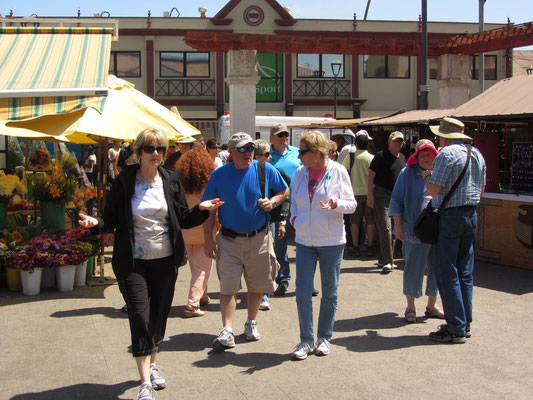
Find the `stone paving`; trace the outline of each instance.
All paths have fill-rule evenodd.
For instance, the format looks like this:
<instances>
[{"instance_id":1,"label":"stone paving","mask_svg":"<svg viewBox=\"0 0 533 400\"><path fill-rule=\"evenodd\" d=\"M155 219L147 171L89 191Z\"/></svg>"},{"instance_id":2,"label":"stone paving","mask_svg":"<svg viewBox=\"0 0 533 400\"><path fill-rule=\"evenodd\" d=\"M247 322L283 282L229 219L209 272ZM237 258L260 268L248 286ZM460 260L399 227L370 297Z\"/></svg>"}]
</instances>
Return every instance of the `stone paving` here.
<instances>
[{"instance_id":1,"label":"stone paving","mask_svg":"<svg viewBox=\"0 0 533 400\"><path fill-rule=\"evenodd\" d=\"M216 273L212 274L209 287L212 303L205 307L206 316L192 319L182 318L190 277L188 267L181 267L166 336L158 360L168 384L167 389L157 392L157 399L396 399L460 398L469 399L533 399L533 352L531 306L533 302L533 272L483 263L476 264L472 338L462 345L432 343L426 335L437 328L441 321L419 317L417 324L406 324L403 319L402 268L383 276L373 260L344 258L339 290L339 303L330 357L310 356L306 361L291 361L290 354L299 339L293 280L286 296L271 298L271 311L259 312L258 325L262 338L259 342L246 342L242 335L246 314L246 297L240 293L234 327L237 347L220 355L211 353L211 343L221 327L218 299L218 282ZM72 293L59 293L50 289L32 298L0 289L0 399L136 399L139 382L134 361L129 353L129 328L126 315L120 312L123 301L116 284L77 287ZM425 299L418 299L418 315L423 316ZM320 296L313 299L316 321ZM291 266L294 271L294 247L290 246ZM317 274L316 287L321 288Z\"/></svg>"}]
</instances>

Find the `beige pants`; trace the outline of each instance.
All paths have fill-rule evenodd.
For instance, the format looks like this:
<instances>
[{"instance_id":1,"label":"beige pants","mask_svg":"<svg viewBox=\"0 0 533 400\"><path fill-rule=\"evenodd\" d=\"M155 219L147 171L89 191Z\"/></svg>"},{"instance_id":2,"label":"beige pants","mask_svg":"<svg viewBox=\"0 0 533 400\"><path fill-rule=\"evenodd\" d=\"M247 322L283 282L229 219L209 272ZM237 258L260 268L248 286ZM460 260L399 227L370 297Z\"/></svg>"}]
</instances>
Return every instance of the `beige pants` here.
<instances>
[{"instance_id":1,"label":"beige pants","mask_svg":"<svg viewBox=\"0 0 533 400\"><path fill-rule=\"evenodd\" d=\"M199 307L200 299L207 297L207 286L212 266L213 260L205 255L203 243L196 245L186 245L188 259L191 270L191 274L190 289L188 299L188 305L195 307Z\"/></svg>"}]
</instances>

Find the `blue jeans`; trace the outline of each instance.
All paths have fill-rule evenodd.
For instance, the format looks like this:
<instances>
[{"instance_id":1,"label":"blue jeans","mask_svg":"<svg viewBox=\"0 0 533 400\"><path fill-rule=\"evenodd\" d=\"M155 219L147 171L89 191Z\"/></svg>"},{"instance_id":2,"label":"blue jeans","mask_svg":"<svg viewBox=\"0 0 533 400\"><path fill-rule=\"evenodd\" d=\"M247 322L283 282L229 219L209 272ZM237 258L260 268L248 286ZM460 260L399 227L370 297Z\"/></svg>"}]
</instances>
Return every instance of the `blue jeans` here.
<instances>
[{"instance_id":1,"label":"blue jeans","mask_svg":"<svg viewBox=\"0 0 533 400\"><path fill-rule=\"evenodd\" d=\"M341 263L345 244L333 246L310 247L296 243L296 298L300 329L300 340L307 342L314 342L313 323L312 293L314 289L314 276L318 259L320 263L321 287L322 293L318 324L318 338L331 339L333 330L335 314L337 309L337 294Z\"/></svg>"},{"instance_id":2,"label":"blue jeans","mask_svg":"<svg viewBox=\"0 0 533 400\"><path fill-rule=\"evenodd\" d=\"M406 240L402 244L402 251L404 256L405 262L403 277L403 294L413 298L418 298L422 296L422 288L425 271L427 271L426 291L425 292L426 296L437 297L438 293L435 272L431 262L430 255L431 245L422 243L413 243Z\"/></svg>"},{"instance_id":3,"label":"blue jeans","mask_svg":"<svg viewBox=\"0 0 533 400\"><path fill-rule=\"evenodd\" d=\"M472 320L472 301L473 289L474 243L477 218L475 207L459 207L442 210L440 218L438 242L432 246L432 259L436 274L438 287L441 297L448 329L452 333L458 335L464 335L466 330L470 330L470 324Z\"/></svg>"}]
</instances>

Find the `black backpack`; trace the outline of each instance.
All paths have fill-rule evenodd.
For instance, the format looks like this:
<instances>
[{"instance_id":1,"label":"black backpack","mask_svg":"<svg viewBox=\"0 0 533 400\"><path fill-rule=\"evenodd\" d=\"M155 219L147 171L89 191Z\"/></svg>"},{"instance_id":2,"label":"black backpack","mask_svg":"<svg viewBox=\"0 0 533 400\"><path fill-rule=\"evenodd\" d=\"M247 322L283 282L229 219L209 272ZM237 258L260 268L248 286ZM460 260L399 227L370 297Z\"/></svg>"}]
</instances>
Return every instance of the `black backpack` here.
<instances>
[{"instance_id":1,"label":"black backpack","mask_svg":"<svg viewBox=\"0 0 533 400\"><path fill-rule=\"evenodd\" d=\"M281 205L279 205L267 214L270 214L270 222L279 222L285 220L288 215L289 215L290 203L287 198ZM265 198L265 161L258 161L258 168L257 166L259 185L260 185L261 193L262 198ZM290 177L281 170L277 169L288 186L290 186L291 181Z\"/></svg>"}]
</instances>

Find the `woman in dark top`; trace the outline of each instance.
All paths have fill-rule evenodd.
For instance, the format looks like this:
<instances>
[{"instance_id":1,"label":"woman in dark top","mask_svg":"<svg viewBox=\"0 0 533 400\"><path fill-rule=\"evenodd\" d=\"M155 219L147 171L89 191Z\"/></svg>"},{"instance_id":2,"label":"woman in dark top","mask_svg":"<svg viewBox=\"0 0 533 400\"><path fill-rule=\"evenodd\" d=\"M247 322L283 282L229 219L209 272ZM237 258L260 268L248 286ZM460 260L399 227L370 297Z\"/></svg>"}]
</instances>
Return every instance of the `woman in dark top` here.
<instances>
[{"instance_id":1,"label":"woman in dark top","mask_svg":"<svg viewBox=\"0 0 533 400\"><path fill-rule=\"evenodd\" d=\"M123 280L128 304L128 312L132 341L132 353L136 360L141 380L138 400L150 400L154 398L154 390L166 388L166 383L155 363L159 345L163 340L168 316L172 302L178 267L186 264L185 249L181 229L201 225L209 215L209 211L217 209L222 203L219 199L207 200L189 210L178 172L160 166L168 146L168 140L163 133L155 129L146 129L137 136L134 150L139 160L139 164L129 166L120 173L113 184L110 197L101 218L94 218L80 213L80 224L99 233L115 233L112 264L117 279Z\"/></svg>"}]
</instances>

